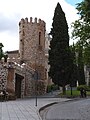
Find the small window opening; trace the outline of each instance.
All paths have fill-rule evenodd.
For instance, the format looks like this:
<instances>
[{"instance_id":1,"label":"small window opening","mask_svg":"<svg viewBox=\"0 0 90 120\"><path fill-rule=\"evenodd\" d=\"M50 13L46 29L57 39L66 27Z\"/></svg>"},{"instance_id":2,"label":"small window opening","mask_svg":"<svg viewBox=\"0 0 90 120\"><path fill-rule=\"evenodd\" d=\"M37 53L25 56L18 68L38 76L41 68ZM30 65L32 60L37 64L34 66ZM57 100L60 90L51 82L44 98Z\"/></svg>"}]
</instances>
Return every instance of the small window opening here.
<instances>
[{"instance_id":1,"label":"small window opening","mask_svg":"<svg viewBox=\"0 0 90 120\"><path fill-rule=\"evenodd\" d=\"M41 32L39 32L39 45L41 45Z\"/></svg>"}]
</instances>

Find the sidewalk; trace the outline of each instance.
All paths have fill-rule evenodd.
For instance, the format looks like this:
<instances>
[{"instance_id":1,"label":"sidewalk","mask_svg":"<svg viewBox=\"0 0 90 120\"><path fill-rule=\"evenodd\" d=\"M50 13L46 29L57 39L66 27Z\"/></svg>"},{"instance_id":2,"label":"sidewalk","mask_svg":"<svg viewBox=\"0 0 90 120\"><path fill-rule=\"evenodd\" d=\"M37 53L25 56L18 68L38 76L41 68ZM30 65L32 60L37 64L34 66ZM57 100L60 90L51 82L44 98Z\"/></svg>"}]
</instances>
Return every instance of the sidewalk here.
<instances>
[{"instance_id":1,"label":"sidewalk","mask_svg":"<svg viewBox=\"0 0 90 120\"><path fill-rule=\"evenodd\" d=\"M14 101L12 101L0 102L0 120L41 120L41 118L39 114L39 109L48 104L50 104L56 102L60 102L69 100L70 99L62 98L37 98L37 106L35 106L36 104L36 98L27 98L23 99L18 99Z\"/></svg>"}]
</instances>

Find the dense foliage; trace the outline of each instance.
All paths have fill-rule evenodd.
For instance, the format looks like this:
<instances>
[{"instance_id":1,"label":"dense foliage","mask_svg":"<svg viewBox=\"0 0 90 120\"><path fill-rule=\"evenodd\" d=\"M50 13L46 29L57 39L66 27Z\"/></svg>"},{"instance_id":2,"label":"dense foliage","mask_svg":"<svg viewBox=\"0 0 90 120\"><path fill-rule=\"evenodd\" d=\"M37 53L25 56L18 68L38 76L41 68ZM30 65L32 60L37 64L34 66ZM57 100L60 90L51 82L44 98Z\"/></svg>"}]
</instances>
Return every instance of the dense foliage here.
<instances>
[{"instance_id":1,"label":"dense foliage","mask_svg":"<svg viewBox=\"0 0 90 120\"><path fill-rule=\"evenodd\" d=\"M81 85L85 84L85 79L84 70L84 66L83 55L83 51L82 46L78 45L78 49L77 53L78 53L77 59L78 67L78 81L79 85Z\"/></svg>"},{"instance_id":2,"label":"dense foliage","mask_svg":"<svg viewBox=\"0 0 90 120\"><path fill-rule=\"evenodd\" d=\"M3 57L4 58L4 62L7 62L8 55L5 53L4 53L2 48L4 47L2 43L0 43L0 61Z\"/></svg>"},{"instance_id":3,"label":"dense foliage","mask_svg":"<svg viewBox=\"0 0 90 120\"><path fill-rule=\"evenodd\" d=\"M77 60L78 70L78 79L79 85L85 84L85 80L84 69L84 65L89 66L90 66L90 0L84 0L80 3L78 3L76 9L78 10L79 18L78 20L77 20L73 23L72 24L73 29L72 34L73 39L77 40L75 47L76 47Z\"/></svg>"},{"instance_id":4,"label":"dense foliage","mask_svg":"<svg viewBox=\"0 0 90 120\"><path fill-rule=\"evenodd\" d=\"M72 74L71 72L72 76L71 74L72 80L71 78L70 86L74 87L77 86L78 74L78 69L77 65L76 54L75 55L76 52L74 44L70 46L71 54L72 58L71 56L72 60Z\"/></svg>"}]
</instances>

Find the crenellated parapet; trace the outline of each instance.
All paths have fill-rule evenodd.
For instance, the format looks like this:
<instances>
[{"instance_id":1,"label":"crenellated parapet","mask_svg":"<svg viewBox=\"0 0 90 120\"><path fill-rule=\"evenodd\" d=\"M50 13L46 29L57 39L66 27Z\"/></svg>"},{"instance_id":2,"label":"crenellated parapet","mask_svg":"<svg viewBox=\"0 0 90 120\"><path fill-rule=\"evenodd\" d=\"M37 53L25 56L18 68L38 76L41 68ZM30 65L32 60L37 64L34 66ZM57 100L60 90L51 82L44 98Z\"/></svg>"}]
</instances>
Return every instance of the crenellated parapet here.
<instances>
[{"instance_id":1,"label":"crenellated parapet","mask_svg":"<svg viewBox=\"0 0 90 120\"><path fill-rule=\"evenodd\" d=\"M45 22L43 20L39 19L38 20L36 16L34 19L33 19L31 16L29 20L26 16L25 20L23 17L19 23L19 26L27 24L35 24L45 26Z\"/></svg>"}]
</instances>

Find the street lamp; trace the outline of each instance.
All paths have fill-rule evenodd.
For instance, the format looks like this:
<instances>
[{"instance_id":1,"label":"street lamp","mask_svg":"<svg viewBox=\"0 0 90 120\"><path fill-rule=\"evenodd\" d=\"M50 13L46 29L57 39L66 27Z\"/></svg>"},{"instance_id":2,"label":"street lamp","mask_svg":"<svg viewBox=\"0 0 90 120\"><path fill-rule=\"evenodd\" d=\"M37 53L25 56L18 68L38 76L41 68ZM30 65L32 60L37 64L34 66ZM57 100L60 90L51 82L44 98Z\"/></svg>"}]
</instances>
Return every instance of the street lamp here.
<instances>
[{"instance_id":1,"label":"street lamp","mask_svg":"<svg viewBox=\"0 0 90 120\"><path fill-rule=\"evenodd\" d=\"M34 74L35 86L35 91L36 101L35 106L37 106L37 84L38 76L38 72L36 68L36 66L37 54L35 52L35 69Z\"/></svg>"},{"instance_id":2,"label":"street lamp","mask_svg":"<svg viewBox=\"0 0 90 120\"><path fill-rule=\"evenodd\" d=\"M35 52L35 68L34 75L35 85L35 89L36 101L35 105L37 106L37 92L38 88L37 90L38 81L40 78L40 65L42 60L41 55L41 51L39 51L38 56L37 58L37 52ZM36 61L37 59L37 63L36 65ZM37 68L38 68L38 69L37 70Z\"/></svg>"},{"instance_id":3,"label":"street lamp","mask_svg":"<svg viewBox=\"0 0 90 120\"><path fill-rule=\"evenodd\" d=\"M35 83L35 89L36 101L35 106L37 106L37 86L38 74L37 70L35 69L34 75Z\"/></svg>"},{"instance_id":4,"label":"street lamp","mask_svg":"<svg viewBox=\"0 0 90 120\"><path fill-rule=\"evenodd\" d=\"M72 80L71 82L71 97L72 95Z\"/></svg>"}]
</instances>

